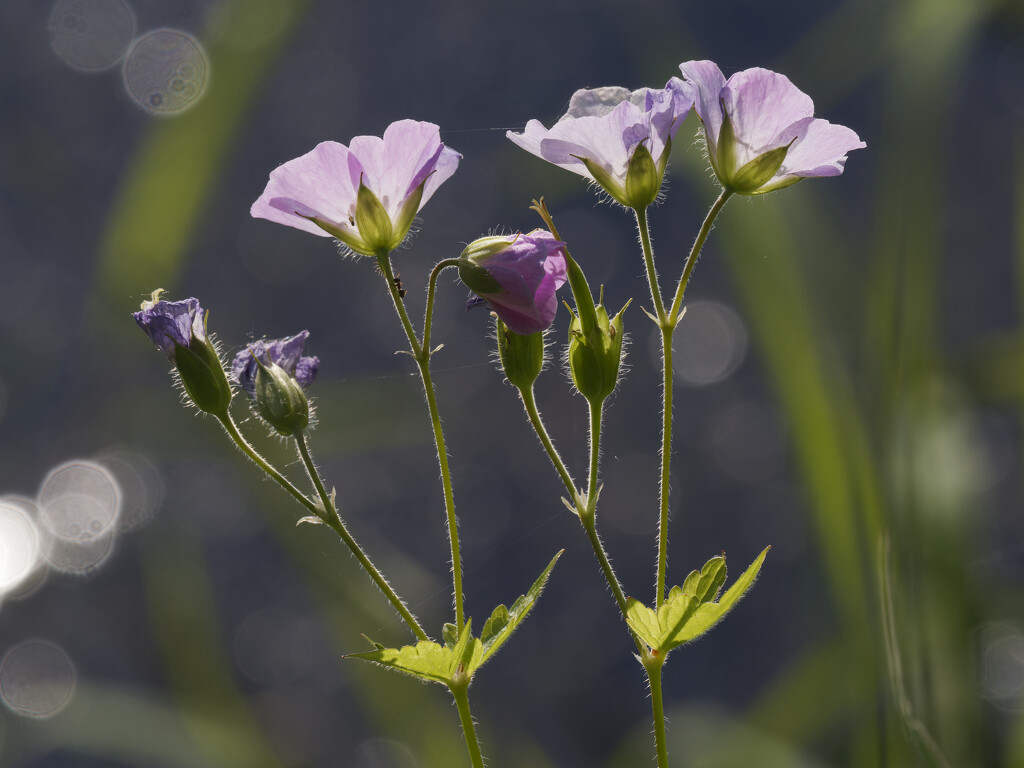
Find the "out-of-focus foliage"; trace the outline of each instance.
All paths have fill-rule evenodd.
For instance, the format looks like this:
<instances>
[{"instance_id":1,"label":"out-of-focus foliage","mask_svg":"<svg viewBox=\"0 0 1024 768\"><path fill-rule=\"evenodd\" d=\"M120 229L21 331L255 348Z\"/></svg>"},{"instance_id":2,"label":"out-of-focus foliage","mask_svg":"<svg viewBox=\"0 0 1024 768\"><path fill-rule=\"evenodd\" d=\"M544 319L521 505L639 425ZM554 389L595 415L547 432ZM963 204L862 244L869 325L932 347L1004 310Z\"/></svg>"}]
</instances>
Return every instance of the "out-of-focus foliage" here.
<instances>
[{"instance_id":1,"label":"out-of-focus foliage","mask_svg":"<svg viewBox=\"0 0 1024 768\"><path fill-rule=\"evenodd\" d=\"M339 259L327 242L249 219L248 210L273 167L324 140L378 133L396 118L432 120L466 160L421 214L420 233L396 259L411 310L420 310L428 268L493 228L528 231L538 225L526 206L542 193L567 242L612 306L643 301L642 265L628 216L594 202L578 178L529 158L503 138L533 115L552 122L577 87L662 85L685 59L712 58L728 73L753 65L779 69L815 99L816 115L854 127L867 143L838 179L807 181L756 201L731 200L717 223L688 292L687 324L705 316L734 352L734 362L715 375L679 369L670 583L717 550L744 564L772 544L755 589L708 638L675 650L663 679L673 759L686 766L1016 766L1024 764L1024 116L1024 14L1013 2L943 0L765 3L506 4L341 4L272 0L131 4L136 36L163 27L186 31L206 49L207 89L192 109L159 118L135 107L117 68L89 73L68 67L47 41L47 25L72 6L16 0L0 8L4 117L0 127L0 495L34 496L51 468L72 459L131 455L135 473L121 474L122 521L104 562L22 585L0 608L0 763L15 766L454 766L466 763L456 713L441 690L341 657L366 648L362 633L398 648L411 638L327 529L294 525L301 512L228 446L213 422L180 409L162 360L128 316L155 287L202 299L212 331L227 348L309 327L322 363L312 447L354 531L427 627L449 620L444 514L422 401L381 281L368 261ZM487 360L493 346L485 316L464 313L464 289L441 282L433 337L446 348L434 359L464 540L468 611L480 616L536 577L537 563L566 548L540 602L471 690L482 742L495 766L632 766L650 763L650 713L630 640L511 389ZM628 312L630 371L609 403L601 533L630 595L650 603L656 510L657 372L642 312ZM688 120L675 140L666 201L650 213L660 272L674 276L715 193ZM16 649L41 639L63 650L74 674L71 697L49 718L18 715ZM538 402L568 463L584 466L586 409L554 365L537 380ZM128 505L160 507L154 518L130 531ZM298 470L282 442L261 443L278 465ZM71 15L113 4L80 2Z\"/></svg>"}]
</instances>

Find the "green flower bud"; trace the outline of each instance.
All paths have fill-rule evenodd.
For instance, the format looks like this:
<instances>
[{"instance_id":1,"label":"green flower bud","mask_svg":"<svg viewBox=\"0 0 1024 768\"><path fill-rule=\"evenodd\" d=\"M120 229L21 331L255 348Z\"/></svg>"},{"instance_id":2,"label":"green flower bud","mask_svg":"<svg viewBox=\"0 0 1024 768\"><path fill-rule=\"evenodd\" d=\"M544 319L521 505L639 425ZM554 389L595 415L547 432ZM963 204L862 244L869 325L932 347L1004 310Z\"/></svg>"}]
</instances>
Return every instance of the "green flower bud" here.
<instances>
[{"instance_id":1,"label":"green flower bud","mask_svg":"<svg viewBox=\"0 0 1024 768\"><path fill-rule=\"evenodd\" d=\"M541 371L544 360L544 332L540 331L525 335L517 334L509 330L500 317L496 322L499 357L506 376L510 383L522 390L531 388Z\"/></svg>"},{"instance_id":2,"label":"green flower bud","mask_svg":"<svg viewBox=\"0 0 1024 768\"><path fill-rule=\"evenodd\" d=\"M594 405L599 405L613 392L618 380L622 360L623 316L629 301L616 316L610 318L603 304L598 304L594 307L596 322L587 333L584 329L584 324L579 316L574 316L569 328L568 361L573 382L579 392Z\"/></svg>"},{"instance_id":3,"label":"green flower bud","mask_svg":"<svg viewBox=\"0 0 1024 768\"><path fill-rule=\"evenodd\" d=\"M174 350L174 362L186 393L199 410L217 416L226 415L232 392L220 358L208 338L198 339L193 337L188 347L175 343Z\"/></svg>"},{"instance_id":4,"label":"green flower bud","mask_svg":"<svg viewBox=\"0 0 1024 768\"><path fill-rule=\"evenodd\" d=\"M301 385L280 366L274 363L264 364L257 359L258 367L255 378L253 390L254 401L259 415L280 434L287 437L303 431L309 425L309 404Z\"/></svg>"}]
</instances>

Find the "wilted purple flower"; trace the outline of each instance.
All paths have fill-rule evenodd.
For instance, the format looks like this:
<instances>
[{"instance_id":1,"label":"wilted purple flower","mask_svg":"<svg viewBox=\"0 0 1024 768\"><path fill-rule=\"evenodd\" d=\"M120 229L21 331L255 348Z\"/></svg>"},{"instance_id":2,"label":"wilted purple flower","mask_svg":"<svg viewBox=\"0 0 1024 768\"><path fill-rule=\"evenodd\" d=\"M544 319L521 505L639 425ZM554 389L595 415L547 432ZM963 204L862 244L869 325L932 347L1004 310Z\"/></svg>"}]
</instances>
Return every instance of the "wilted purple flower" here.
<instances>
[{"instance_id":1,"label":"wilted purple flower","mask_svg":"<svg viewBox=\"0 0 1024 768\"><path fill-rule=\"evenodd\" d=\"M402 119L390 125L381 137L357 136L346 146L333 141L322 142L309 153L285 163L273 171L264 192L251 208L251 215L291 226L320 236L333 236L357 253L371 255L394 249L404 240L417 213L442 183L456 171L461 155L440 142L438 125Z\"/></svg>"},{"instance_id":2,"label":"wilted purple flower","mask_svg":"<svg viewBox=\"0 0 1024 768\"><path fill-rule=\"evenodd\" d=\"M248 344L246 348L237 353L232 364L231 377L248 393L251 398L255 398L255 382L260 363L265 366L276 365L282 369L304 389L308 388L313 382L318 372L319 360L317 356L303 356L309 335L309 331L305 330L293 336L274 340L259 340Z\"/></svg>"},{"instance_id":3,"label":"wilted purple flower","mask_svg":"<svg viewBox=\"0 0 1024 768\"><path fill-rule=\"evenodd\" d=\"M527 335L547 329L553 323L557 310L556 290L567 281L566 257L563 250L565 243L557 240L546 230L538 229L528 234L485 237L470 243L459 258L460 277L467 286L486 302L513 333Z\"/></svg>"},{"instance_id":4,"label":"wilted purple flower","mask_svg":"<svg viewBox=\"0 0 1024 768\"><path fill-rule=\"evenodd\" d=\"M597 182L615 200L628 207L642 207L654 201L660 187L672 140L693 104L692 87L674 77L665 89L641 89L632 92L619 86L577 90L572 96L568 110L550 130L536 120L530 120L522 133L507 132L507 137L523 149L554 164Z\"/></svg>"},{"instance_id":5,"label":"wilted purple flower","mask_svg":"<svg viewBox=\"0 0 1024 768\"><path fill-rule=\"evenodd\" d=\"M190 348L194 339L202 343L206 341L203 312L196 297L172 302L162 300L148 301L144 302L140 311L132 313L136 323L164 353L173 364L175 360L175 345ZM159 296L159 291L154 293L154 297Z\"/></svg>"},{"instance_id":6,"label":"wilted purple flower","mask_svg":"<svg viewBox=\"0 0 1024 768\"><path fill-rule=\"evenodd\" d=\"M679 65L686 83L695 89L695 110L703 123L709 159L716 174L724 187L740 194L759 195L794 184L803 178L835 176L843 172L848 152L866 146L852 129L813 117L814 109L812 100L783 75L762 68L754 68L735 73L727 81L716 64L710 61L691 61Z\"/></svg>"},{"instance_id":7,"label":"wilted purple flower","mask_svg":"<svg viewBox=\"0 0 1024 768\"><path fill-rule=\"evenodd\" d=\"M153 291L153 299L143 302L141 310L133 314L136 323L164 353L175 367L181 383L190 400L202 411L213 414L221 418L226 416L232 393L223 368L223 364L211 340L207 337L204 314L196 298L172 302L159 300L161 290Z\"/></svg>"}]
</instances>

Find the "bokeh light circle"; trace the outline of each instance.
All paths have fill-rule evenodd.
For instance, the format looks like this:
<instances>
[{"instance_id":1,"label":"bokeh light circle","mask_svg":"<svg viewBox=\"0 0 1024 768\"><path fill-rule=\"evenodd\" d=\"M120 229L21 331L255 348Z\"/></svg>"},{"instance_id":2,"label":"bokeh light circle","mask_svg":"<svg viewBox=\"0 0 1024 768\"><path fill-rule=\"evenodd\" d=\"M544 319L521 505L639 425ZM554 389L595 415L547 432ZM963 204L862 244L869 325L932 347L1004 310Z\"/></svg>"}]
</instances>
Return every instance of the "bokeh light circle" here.
<instances>
[{"instance_id":1,"label":"bokeh light circle","mask_svg":"<svg viewBox=\"0 0 1024 768\"><path fill-rule=\"evenodd\" d=\"M151 114L162 115L176 114L194 105L206 88L209 68L206 54L198 41L183 31L162 27L139 37L133 44L126 58L123 71L125 87L132 98L140 107Z\"/></svg>"},{"instance_id":2,"label":"bokeh light circle","mask_svg":"<svg viewBox=\"0 0 1024 768\"><path fill-rule=\"evenodd\" d=\"M41 719L48 718L56 714L70 702L75 688L76 674L73 664L65 651L52 643L40 640L31 640L14 647L6 654L0 667L0 697L8 708L15 713L27 717Z\"/></svg>"},{"instance_id":3,"label":"bokeh light circle","mask_svg":"<svg viewBox=\"0 0 1024 768\"><path fill-rule=\"evenodd\" d=\"M54 537L63 541L86 544L99 540L115 529L120 512L121 502L120 490L110 472L100 464L87 461L71 461L51 471L42 484L38 501L41 522Z\"/></svg>"},{"instance_id":4,"label":"bokeh light circle","mask_svg":"<svg viewBox=\"0 0 1024 768\"><path fill-rule=\"evenodd\" d=\"M739 366L745 357L747 348L747 332L738 315L730 308L722 303L710 301L699 301L688 305L685 314L676 330L673 346L674 353L673 366L676 377L687 384L701 386L717 383L729 377Z\"/></svg>"},{"instance_id":5,"label":"bokeh light circle","mask_svg":"<svg viewBox=\"0 0 1024 768\"><path fill-rule=\"evenodd\" d=\"M35 520L21 505L6 502L0 498L0 597L20 588L36 570L43 559L43 539Z\"/></svg>"},{"instance_id":6,"label":"bokeh light circle","mask_svg":"<svg viewBox=\"0 0 1024 768\"><path fill-rule=\"evenodd\" d=\"M53 8L49 22L49 34L54 52L69 66L82 71L99 71L111 68L122 58L131 43L135 29L135 17L130 7L122 0L60 0Z\"/></svg>"}]
</instances>

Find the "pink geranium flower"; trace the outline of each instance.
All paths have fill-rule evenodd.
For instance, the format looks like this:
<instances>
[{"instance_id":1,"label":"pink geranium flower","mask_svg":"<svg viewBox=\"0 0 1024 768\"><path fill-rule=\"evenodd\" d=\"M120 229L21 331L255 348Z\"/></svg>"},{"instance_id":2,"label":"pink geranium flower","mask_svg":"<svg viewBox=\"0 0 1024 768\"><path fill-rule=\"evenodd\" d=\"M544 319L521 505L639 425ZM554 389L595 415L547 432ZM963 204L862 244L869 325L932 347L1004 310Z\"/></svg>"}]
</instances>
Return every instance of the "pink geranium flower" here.
<instances>
[{"instance_id":1,"label":"pink geranium flower","mask_svg":"<svg viewBox=\"0 0 1024 768\"><path fill-rule=\"evenodd\" d=\"M263 193L250 209L252 215L323 236L333 236L358 254L375 255L395 249L405 239L416 215L442 183L456 171L461 155L440 142L438 125L402 119L390 125L382 137L360 136L353 138L348 146L332 141L321 142L311 152L275 168Z\"/></svg>"},{"instance_id":2,"label":"pink geranium flower","mask_svg":"<svg viewBox=\"0 0 1024 768\"><path fill-rule=\"evenodd\" d=\"M759 195L791 185L804 178L836 176L843 172L848 152L867 146L850 128L813 117L814 103L784 75L760 68L754 68L735 73L727 81L717 65L710 61L691 61L679 65L685 81L695 92L694 108L703 125L709 158L716 174L724 187L739 194Z\"/></svg>"}]
</instances>

